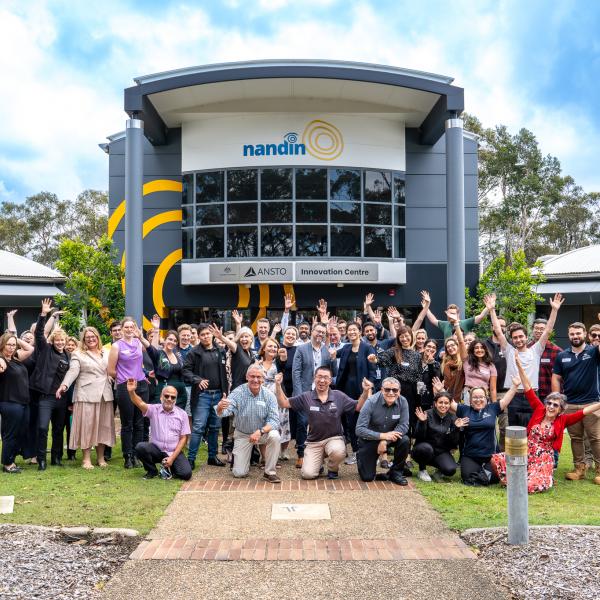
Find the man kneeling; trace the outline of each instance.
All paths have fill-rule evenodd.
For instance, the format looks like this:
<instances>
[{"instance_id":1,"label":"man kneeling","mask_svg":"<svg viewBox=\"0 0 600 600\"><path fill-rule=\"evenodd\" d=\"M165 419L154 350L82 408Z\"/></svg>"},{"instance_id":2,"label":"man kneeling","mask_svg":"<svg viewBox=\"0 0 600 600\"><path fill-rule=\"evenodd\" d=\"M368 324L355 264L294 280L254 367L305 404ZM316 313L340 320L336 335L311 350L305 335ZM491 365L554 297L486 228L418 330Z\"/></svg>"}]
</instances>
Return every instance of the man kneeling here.
<instances>
[{"instance_id":1,"label":"man kneeling","mask_svg":"<svg viewBox=\"0 0 600 600\"><path fill-rule=\"evenodd\" d=\"M234 416L234 420L233 477L247 477L249 471L253 444L266 445L265 454L265 469L264 478L273 483L280 483L280 479L275 472L280 449L279 418L276 398L273 393L263 387L264 376L261 368L257 364L249 366L246 375L247 383L239 386L232 391L227 399L225 395L215 408L219 417Z\"/></svg>"},{"instance_id":2,"label":"man kneeling","mask_svg":"<svg viewBox=\"0 0 600 600\"><path fill-rule=\"evenodd\" d=\"M396 378L388 377L382 381L381 391L369 397L364 404L359 414L356 429L356 434L359 441L359 448L357 456L357 464L360 478L364 481L372 481L377 478L389 480L398 485L405 486L408 482L403 473L410 446L409 438L407 434L409 426L409 417L408 404L405 398L400 395L400 383ZM395 446L393 463L387 474L376 475L376 467L380 446L384 450L388 444Z\"/></svg>"},{"instance_id":3,"label":"man kneeling","mask_svg":"<svg viewBox=\"0 0 600 600\"><path fill-rule=\"evenodd\" d=\"M146 404L135 392L138 382L134 379L127 379L127 389L131 400L150 421L150 442L141 442L136 445L135 452L137 457L142 463L146 471L143 479L152 479L160 474L155 464L161 463L160 477L164 479L179 478L188 481L192 475L192 469L186 456L182 451L190 434L189 420L185 411L175 405L177 397L177 390L172 386L165 386L160 395L161 404Z\"/></svg>"}]
</instances>

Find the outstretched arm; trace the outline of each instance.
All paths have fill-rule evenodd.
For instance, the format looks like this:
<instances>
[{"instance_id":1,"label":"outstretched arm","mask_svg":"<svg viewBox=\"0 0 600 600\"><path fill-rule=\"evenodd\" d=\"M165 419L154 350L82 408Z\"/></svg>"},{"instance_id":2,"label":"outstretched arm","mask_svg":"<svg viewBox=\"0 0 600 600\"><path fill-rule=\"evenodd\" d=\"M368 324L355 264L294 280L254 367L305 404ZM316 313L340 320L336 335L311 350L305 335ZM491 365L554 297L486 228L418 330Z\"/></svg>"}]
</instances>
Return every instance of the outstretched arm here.
<instances>
[{"instance_id":1,"label":"outstretched arm","mask_svg":"<svg viewBox=\"0 0 600 600\"><path fill-rule=\"evenodd\" d=\"M275 381L276 387L275 393L279 407L284 408L290 408L290 403L283 390L282 385L283 377L283 373L277 373L275 377Z\"/></svg>"},{"instance_id":2,"label":"outstretched arm","mask_svg":"<svg viewBox=\"0 0 600 600\"><path fill-rule=\"evenodd\" d=\"M552 308L551 313L545 328L539 340L539 344L543 347L545 346L550 334L554 327L559 309L564 301L565 300L561 294L557 293L554 298L550 300L550 304Z\"/></svg>"},{"instance_id":3,"label":"outstretched arm","mask_svg":"<svg viewBox=\"0 0 600 600\"><path fill-rule=\"evenodd\" d=\"M505 349L508 344L508 342L503 332L498 319L495 308L496 302L496 294L492 294L484 297L484 302L490 314L493 330L496 337L499 341L502 349Z\"/></svg>"},{"instance_id":4,"label":"outstretched arm","mask_svg":"<svg viewBox=\"0 0 600 600\"><path fill-rule=\"evenodd\" d=\"M477 325L483 321L488 315L490 310L486 307L484 307L482 311L477 315L475 317L475 324Z\"/></svg>"},{"instance_id":5,"label":"outstretched arm","mask_svg":"<svg viewBox=\"0 0 600 600\"><path fill-rule=\"evenodd\" d=\"M521 385L521 382L519 378L512 378L512 383L511 387L504 396L499 402L501 409L504 410L511 402L515 396L518 390L519 385Z\"/></svg>"},{"instance_id":6,"label":"outstretched arm","mask_svg":"<svg viewBox=\"0 0 600 600\"><path fill-rule=\"evenodd\" d=\"M414 332L421 328L421 326L428 313L431 302L430 296L428 291L424 290L421 293L421 303L422 309L414 322L412 326L412 331Z\"/></svg>"},{"instance_id":7,"label":"outstretched arm","mask_svg":"<svg viewBox=\"0 0 600 600\"><path fill-rule=\"evenodd\" d=\"M145 415L149 406L139 397L135 391L137 386L137 381L134 379L128 379L126 384L128 393L131 400L139 409L143 415Z\"/></svg>"}]
</instances>

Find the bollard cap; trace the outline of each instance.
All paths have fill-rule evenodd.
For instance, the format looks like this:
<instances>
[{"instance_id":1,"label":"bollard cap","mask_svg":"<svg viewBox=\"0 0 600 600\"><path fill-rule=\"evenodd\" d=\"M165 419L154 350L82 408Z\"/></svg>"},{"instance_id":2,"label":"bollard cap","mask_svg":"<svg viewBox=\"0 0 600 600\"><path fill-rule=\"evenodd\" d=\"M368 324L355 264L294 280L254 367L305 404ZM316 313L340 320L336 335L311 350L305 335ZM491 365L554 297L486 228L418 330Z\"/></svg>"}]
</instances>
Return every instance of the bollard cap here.
<instances>
[{"instance_id":1,"label":"bollard cap","mask_svg":"<svg viewBox=\"0 0 600 600\"><path fill-rule=\"evenodd\" d=\"M506 429L506 438L519 439L527 439L527 431L526 427L518 426L508 426Z\"/></svg>"}]
</instances>

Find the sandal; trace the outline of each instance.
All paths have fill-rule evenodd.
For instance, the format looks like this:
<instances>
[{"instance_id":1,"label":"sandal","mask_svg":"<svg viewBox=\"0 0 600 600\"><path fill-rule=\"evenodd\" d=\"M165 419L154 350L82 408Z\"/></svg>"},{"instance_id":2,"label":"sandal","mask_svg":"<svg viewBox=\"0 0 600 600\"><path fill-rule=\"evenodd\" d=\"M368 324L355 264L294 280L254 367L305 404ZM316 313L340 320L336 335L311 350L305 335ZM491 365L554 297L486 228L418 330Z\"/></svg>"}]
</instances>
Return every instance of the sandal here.
<instances>
[{"instance_id":1,"label":"sandal","mask_svg":"<svg viewBox=\"0 0 600 600\"><path fill-rule=\"evenodd\" d=\"M108 463L103 461L104 462L100 462L100 461L96 464L101 468L106 468L108 467Z\"/></svg>"},{"instance_id":2,"label":"sandal","mask_svg":"<svg viewBox=\"0 0 600 600\"><path fill-rule=\"evenodd\" d=\"M95 466L90 463L82 463L82 468L83 468L87 470L93 470Z\"/></svg>"},{"instance_id":3,"label":"sandal","mask_svg":"<svg viewBox=\"0 0 600 600\"><path fill-rule=\"evenodd\" d=\"M3 472L13 474L17 474L22 472L22 469L15 465L10 466L12 467L3 466Z\"/></svg>"}]
</instances>

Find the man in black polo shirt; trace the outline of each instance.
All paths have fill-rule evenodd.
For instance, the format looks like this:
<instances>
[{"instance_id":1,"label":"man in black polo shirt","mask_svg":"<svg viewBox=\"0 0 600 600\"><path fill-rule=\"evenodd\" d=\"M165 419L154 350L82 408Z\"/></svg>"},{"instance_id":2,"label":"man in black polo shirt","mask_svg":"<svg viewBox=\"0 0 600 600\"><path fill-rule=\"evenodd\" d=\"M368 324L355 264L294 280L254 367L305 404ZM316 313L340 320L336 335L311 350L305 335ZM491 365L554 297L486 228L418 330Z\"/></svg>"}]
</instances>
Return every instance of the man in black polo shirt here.
<instances>
[{"instance_id":1,"label":"man in black polo shirt","mask_svg":"<svg viewBox=\"0 0 600 600\"><path fill-rule=\"evenodd\" d=\"M360 478L364 481L372 481L376 479L388 479L398 485L405 486L409 483L403 473L410 446L410 440L408 435L409 421L409 412L407 400L400 395L400 384L398 380L392 377L388 377L383 380L381 390L367 399L362 408L359 415L356 428L356 434L359 441L359 449L357 455L357 461ZM395 446L393 463L388 473L376 477L376 470L379 448L382 444L384 452L388 443Z\"/></svg>"},{"instance_id":2,"label":"man in black polo shirt","mask_svg":"<svg viewBox=\"0 0 600 600\"><path fill-rule=\"evenodd\" d=\"M368 396L371 389L371 383L363 381L363 392L357 402L338 390L331 390L332 374L328 367L317 367L314 376L314 390L302 393L289 399L285 396L282 386L283 374L279 372L275 378L277 399L280 407L305 412L308 422L308 434L300 476L304 479L314 479L318 477L323 467L324 457L328 457L328 479L337 479L339 466L346 456L346 445L343 432L342 415L357 412Z\"/></svg>"},{"instance_id":3,"label":"man in black polo shirt","mask_svg":"<svg viewBox=\"0 0 600 600\"><path fill-rule=\"evenodd\" d=\"M560 392L562 383L564 393L567 397L567 407L565 414L573 413L598 400L599 396L598 383L598 371L600 364L600 348L596 346L586 345L586 329L583 323L576 322L569 325L568 334L571 348L559 353L554 364L552 379L552 392ZM581 421L568 427L571 444L575 470L566 474L566 478L570 480L579 480L585 478L587 468L585 463L583 438L585 433L589 440L596 469L595 483L600 485L600 417L595 413L590 413Z\"/></svg>"}]
</instances>

